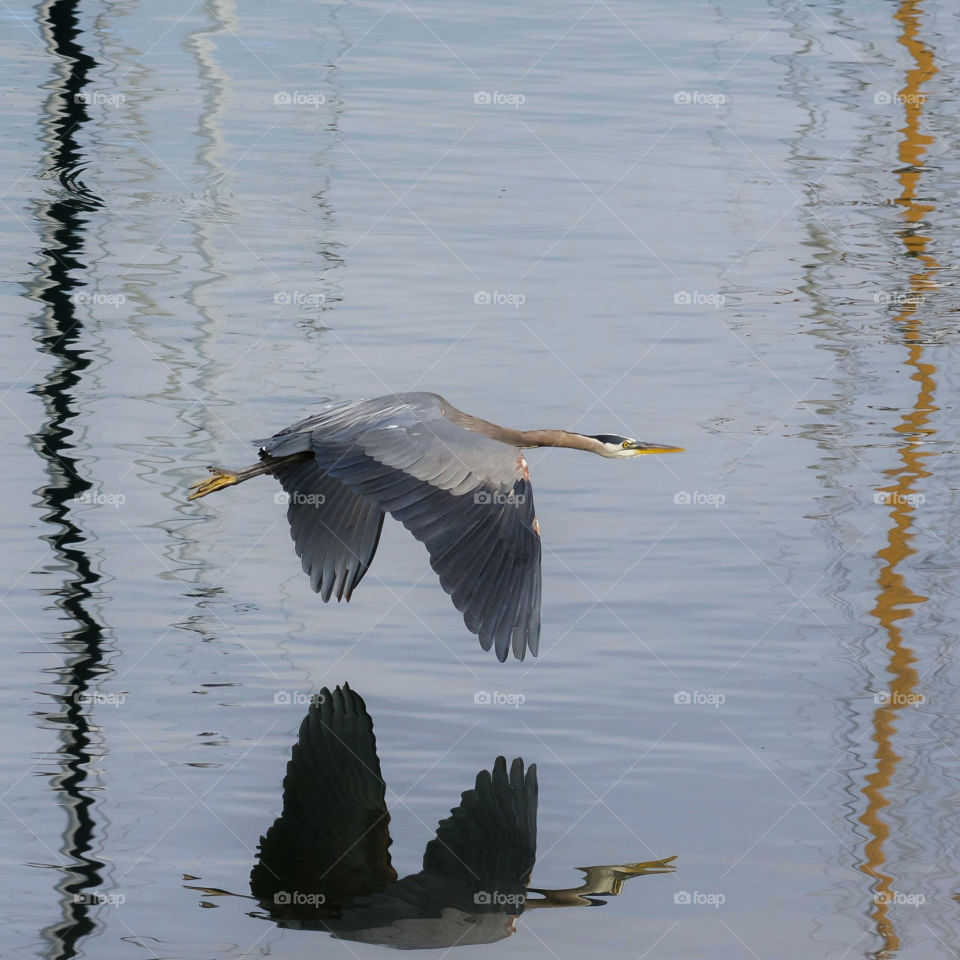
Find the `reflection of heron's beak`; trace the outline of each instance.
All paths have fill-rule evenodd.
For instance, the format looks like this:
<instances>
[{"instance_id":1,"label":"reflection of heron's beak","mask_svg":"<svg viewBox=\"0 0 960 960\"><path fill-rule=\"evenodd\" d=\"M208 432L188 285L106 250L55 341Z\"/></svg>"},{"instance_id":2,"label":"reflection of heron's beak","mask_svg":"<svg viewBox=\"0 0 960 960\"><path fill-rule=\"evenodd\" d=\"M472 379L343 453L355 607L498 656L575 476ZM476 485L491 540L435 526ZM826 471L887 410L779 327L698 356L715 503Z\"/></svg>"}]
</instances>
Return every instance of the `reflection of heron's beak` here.
<instances>
[{"instance_id":1,"label":"reflection of heron's beak","mask_svg":"<svg viewBox=\"0 0 960 960\"><path fill-rule=\"evenodd\" d=\"M664 454L676 452L684 452L684 448L661 443L638 441L634 441L627 449L634 451L638 454Z\"/></svg>"},{"instance_id":2,"label":"reflection of heron's beak","mask_svg":"<svg viewBox=\"0 0 960 960\"><path fill-rule=\"evenodd\" d=\"M615 866L612 869L630 876L644 875L646 874L664 872L674 872L676 868L673 866L672 861L676 860L677 856L672 856L664 859Z\"/></svg>"}]
</instances>

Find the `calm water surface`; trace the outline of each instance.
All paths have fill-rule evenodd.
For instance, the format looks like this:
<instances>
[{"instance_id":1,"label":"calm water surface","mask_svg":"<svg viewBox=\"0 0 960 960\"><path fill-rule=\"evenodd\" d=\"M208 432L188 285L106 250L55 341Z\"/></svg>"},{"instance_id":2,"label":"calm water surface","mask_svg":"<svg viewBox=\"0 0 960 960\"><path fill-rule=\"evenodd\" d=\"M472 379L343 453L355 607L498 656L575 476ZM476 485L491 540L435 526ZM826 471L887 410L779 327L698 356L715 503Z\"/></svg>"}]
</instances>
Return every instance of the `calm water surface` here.
<instances>
[{"instance_id":1,"label":"calm water surface","mask_svg":"<svg viewBox=\"0 0 960 960\"><path fill-rule=\"evenodd\" d=\"M960 924L957 790L958 438L958 9L948 2L551 3L66 2L3 8L2 378L5 673L1 710L3 955L52 958L375 957L386 948L276 926L248 895L257 842L281 810L281 782L309 692L349 680L373 716L399 874L415 871L438 822L499 754L540 770L536 887L576 886L576 866L676 857L674 874L633 878L602 909L527 911L499 944L458 948L458 955L657 958L953 956ZM372 571L350 604L324 606L308 589L268 481L188 505L183 492L209 462L246 463L248 442L302 416L318 398L348 399L410 389L436 390L467 411L516 427L558 426L683 444L686 455L618 464L559 450L530 455L545 546L541 657L502 664L482 652L430 572L424 549L390 521ZM475 704L480 691L511 695L520 707Z\"/></svg>"}]
</instances>

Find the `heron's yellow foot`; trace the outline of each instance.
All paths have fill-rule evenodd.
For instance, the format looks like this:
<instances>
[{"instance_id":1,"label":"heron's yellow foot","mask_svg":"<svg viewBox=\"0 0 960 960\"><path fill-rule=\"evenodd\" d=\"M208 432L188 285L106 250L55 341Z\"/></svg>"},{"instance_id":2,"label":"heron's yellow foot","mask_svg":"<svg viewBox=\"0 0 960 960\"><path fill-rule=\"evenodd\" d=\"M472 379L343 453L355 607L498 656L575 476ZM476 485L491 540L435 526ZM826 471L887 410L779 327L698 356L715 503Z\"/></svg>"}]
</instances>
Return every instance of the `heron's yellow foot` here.
<instances>
[{"instance_id":1,"label":"heron's yellow foot","mask_svg":"<svg viewBox=\"0 0 960 960\"><path fill-rule=\"evenodd\" d=\"M192 484L187 499L192 500L203 497L224 487L236 484L239 480L233 472L209 465L207 469L214 475L212 477Z\"/></svg>"}]
</instances>

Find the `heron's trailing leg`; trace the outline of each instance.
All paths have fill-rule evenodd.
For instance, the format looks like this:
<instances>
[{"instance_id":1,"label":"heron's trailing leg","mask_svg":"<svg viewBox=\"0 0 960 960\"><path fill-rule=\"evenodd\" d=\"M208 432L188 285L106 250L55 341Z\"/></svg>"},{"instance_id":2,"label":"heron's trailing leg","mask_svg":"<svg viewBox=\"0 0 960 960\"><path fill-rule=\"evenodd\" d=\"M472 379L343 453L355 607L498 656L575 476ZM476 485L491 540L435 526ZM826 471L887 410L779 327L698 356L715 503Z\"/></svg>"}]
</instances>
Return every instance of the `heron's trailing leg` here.
<instances>
[{"instance_id":1,"label":"heron's trailing leg","mask_svg":"<svg viewBox=\"0 0 960 960\"><path fill-rule=\"evenodd\" d=\"M308 459L312 454L297 453L286 457L279 458L264 456L260 462L233 471L211 465L206 468L213 476L207 479L198 481L191 485L187 500L198 499L225 487L241 483L254 477L267 473L271 473L273 468L278 464L290 461Z\"/></svg>"}]
</instances>

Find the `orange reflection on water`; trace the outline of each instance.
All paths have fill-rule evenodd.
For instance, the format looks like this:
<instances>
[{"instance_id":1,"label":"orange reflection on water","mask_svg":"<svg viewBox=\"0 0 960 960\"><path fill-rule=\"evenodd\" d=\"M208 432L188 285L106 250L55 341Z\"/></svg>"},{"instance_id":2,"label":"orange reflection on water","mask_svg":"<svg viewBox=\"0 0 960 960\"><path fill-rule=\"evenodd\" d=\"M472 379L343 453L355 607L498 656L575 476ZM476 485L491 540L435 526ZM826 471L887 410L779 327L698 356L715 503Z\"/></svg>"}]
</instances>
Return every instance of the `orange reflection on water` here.
<instances>
[{"instance_id":1,"label":"orange reflection on water","mask_svg":"<svg viewBox=\"0 0 960 960\"><path fill-rule=\"evenodd\" d=\"M898 99L907 117L898 151L901 193L897 200L906 224L900 235L907 253L915 258L921 269L910 276L910 291L918 297L907 297L895 321L903 336L912 380L919 384L915 400L895 429L902 439L898 465L885 471L891 482L880 490L886 494L892 523L887 535L887 545L876 554L883 564L878 577L879 593L871 614L877 618L887 635L889 685L873 715L875 771L867 776L863 791L868 805L860 819L870 832L860 869L875 880L871 916L884 945L876 956L887 957L901 947L890 914L894 893L892 876L884 870L886 862L885 844L891 829L880 815L889 802L883 794L892 781L900 757L893 748L896 712L918 703L916 660L912 649L904 644L899 621L913 615L912 607L928 599L912 590L897 567L916 551L910 546L919 483L931 475L924 465L931 452L923 449L922 442L936 431L928 423L936 408L933 403L936 367L923 361L922 322L918 314L924 292L933 288L938 263L926 250L930 239L917 230L926 215L935 209L933 203L916 201L926 151L935 139L920 131L925 98L921 86L938 72L931 49L919 39L922 0L903 0L894 16L901 26L899 41L912 56L915 65L908 71Z\"/></svg>"}]
</instances>

